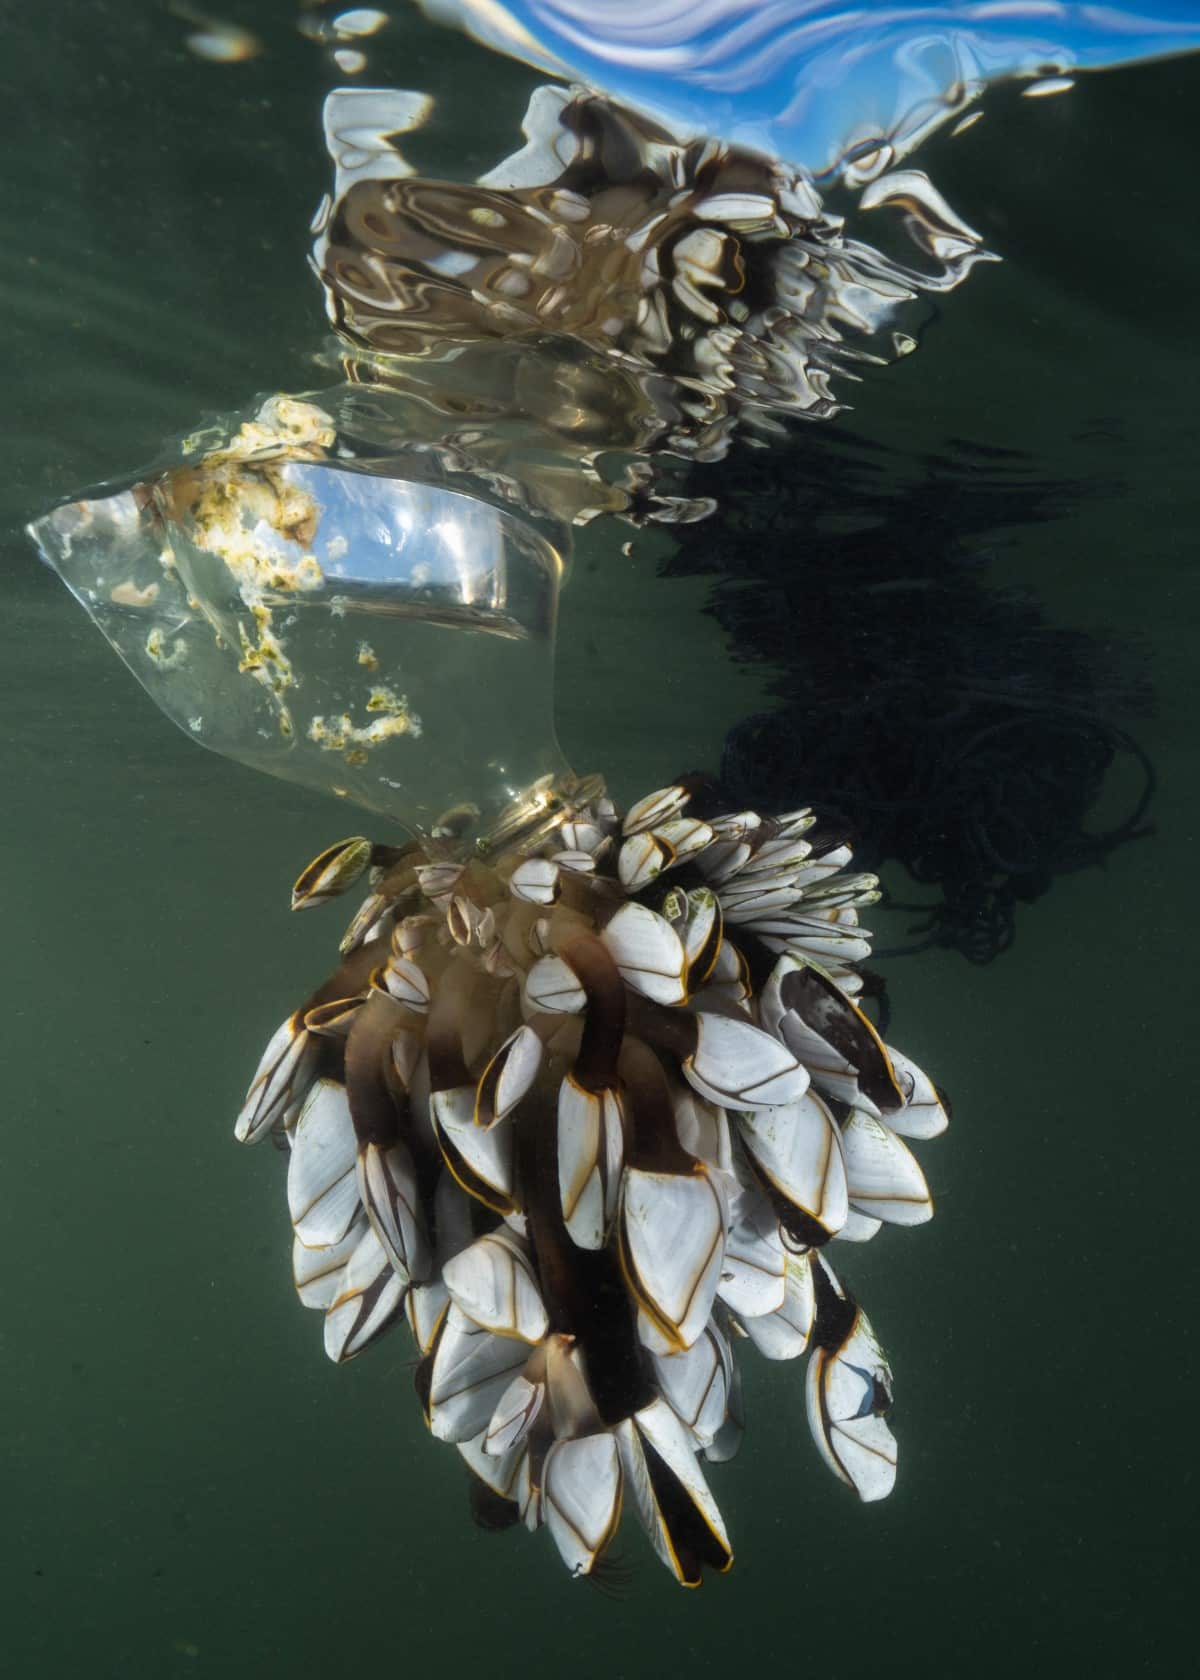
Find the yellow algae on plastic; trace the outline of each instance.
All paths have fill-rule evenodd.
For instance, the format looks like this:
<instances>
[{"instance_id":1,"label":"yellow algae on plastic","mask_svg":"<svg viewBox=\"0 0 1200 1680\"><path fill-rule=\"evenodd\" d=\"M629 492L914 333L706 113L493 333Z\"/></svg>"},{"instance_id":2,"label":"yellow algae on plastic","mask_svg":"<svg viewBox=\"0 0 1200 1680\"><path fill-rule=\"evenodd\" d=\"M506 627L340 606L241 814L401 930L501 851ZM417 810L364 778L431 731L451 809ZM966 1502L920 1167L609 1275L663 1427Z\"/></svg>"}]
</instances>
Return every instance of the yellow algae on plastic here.
<instances>
[{"instance_id":1,"label":"yellow algae on plastic","mask_svg":"<svg viewBox=\"0 0 1200 1680\"><path fill-rule=\"evenodd\" d=\"M243 422L233 438L208 449L197 465L173 476L169 492L172 514L186 518L188 533L195 546L223 562L254 625L238 624L240 655L238 670L265 685L277 702L298 682L268 598L317 591L326 580L312 548L321 520L320 504L310 492L287 479L285 468L290 461L323 461L334 441L335 429L331 417L313 404L279 395L266 400L253 420ZM268 546L258 534L265 528L277 534L289 547ZM292 734L291 717L280 704L279 725L284 734Z\"/></svg>"},{"instance_id":2,"label":"yellow algae on plastic","mask_svg":"<svg viewBox=\"0 0 1200 1680\"><path fill-rule=\"evenodd\" d=\"M154 627L146 638L145 649L148 656L161 670L172 670L183 664L187 656L186 644L180 638L169 644L161 627Z\"/></svg>"},{"instance_id":3,"label":"yellow algae on plastic","mask_svg":"<svg viewBox=\"0 0 1200 1680\"><path fill-rule=\"evenodd\" d=\"M109 598L113 604L141 608L153 605L159 596L159 585L153 582L141 587L132 580L128 579L110 589Z\"/></svg>"},{"instance_id":4,"label":"yellow algae on plastic","mask_svg":"<svg viewBox=\"0 0 1200 1680\"><path fill-rule=\"evenodd\" d=\"M334 440L335 428L331 417L316 405L291 397L276 395L266 400L253 420L243 422L232 441L204 453L205 464L214 466L230 461L250 462L302 458L318 461L324 459Z\"/></svg>"},{"instance_id":5,"label":"yellow algae on plastic","mask_svg":"<svg viewBox=\"0 0 1200 1680\"><path fill-rule=\"evenodd\" d=\"M406 736L416 740L422 733L421 721L410 709L406 697L383 685L371 689L366 704L366 711L377 714L368 724L356 726L349 713L313 717L308 728L308 739L324 751L343 754L347 763L357 766L365 764L372 749L386 742Z\"/></svg>"}]
</instances>

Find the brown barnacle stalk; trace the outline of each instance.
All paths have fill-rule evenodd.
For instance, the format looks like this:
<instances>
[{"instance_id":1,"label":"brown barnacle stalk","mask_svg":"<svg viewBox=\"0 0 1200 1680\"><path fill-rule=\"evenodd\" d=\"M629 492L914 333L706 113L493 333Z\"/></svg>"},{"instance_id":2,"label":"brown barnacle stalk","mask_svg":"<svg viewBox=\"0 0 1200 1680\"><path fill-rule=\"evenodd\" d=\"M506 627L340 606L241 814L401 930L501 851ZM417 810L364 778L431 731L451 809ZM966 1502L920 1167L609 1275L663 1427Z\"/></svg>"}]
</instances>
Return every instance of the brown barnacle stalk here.
<instances>
[{"instance_id":1,"label":"brown barnacle stalk","mask_svg":"<svg viewBox=\"0 0 1200 1680\"><path fill-rule=\"evenodd\" d=\"M455 1445L470 1470L474 1514L486 1527L546 1527L572 1573L603 1576L622 1511L633 1511L663 1563L687 1586L730 1566L733 1553L703 1467L732 1457L742 1433L737 1346L783 1361L810 1351L807 1415L821 1455L863 1500L883 1497L895 1478L895 1443L886 1424L892 1376L867 1319L828 1266L829 1246L930 1218L930 1191L906 1140L932 1138L947 1125L944 1103L928 1077L884 1041L855 1001L869 940L857 912L878 897L874 878L848 873L849 850L817 835L811 814L708 813L702 784L680 781L637 802L623 819L594 786L466 857L446 837L389 848L356 836L327 849L297 879L293 907L312 908L367 880L338 968L272 1036L236 1125L242 1142L273 1134L287 1151L294 1277L301 1303L324 1314L326 1352L338 1362L356 1356L405 1318L418 1347L417 1390L433 1437Z\"/></svg>"}]
</instances>

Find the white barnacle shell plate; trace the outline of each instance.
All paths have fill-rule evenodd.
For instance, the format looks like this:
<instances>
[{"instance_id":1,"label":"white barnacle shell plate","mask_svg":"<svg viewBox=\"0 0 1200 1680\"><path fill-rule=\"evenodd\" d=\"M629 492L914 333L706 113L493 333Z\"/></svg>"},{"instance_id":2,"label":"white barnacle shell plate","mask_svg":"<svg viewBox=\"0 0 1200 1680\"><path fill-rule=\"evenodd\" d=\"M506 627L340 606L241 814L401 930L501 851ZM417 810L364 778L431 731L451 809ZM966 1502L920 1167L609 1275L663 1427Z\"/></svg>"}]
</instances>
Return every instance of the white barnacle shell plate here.
<instances>
[{"instance_id":1,"label":"white barnacle shell plate","mask_svg":"<svg viewBox=\"0 0 1200 1680\"><path fill-rule=\"evenodd\" d=\"M548 906L554 903L559 893L559 866L550 859L532 858L522 863L514 870L509 883L510 892L514 898L534 905Z\"/></svg>"},{"instance_id":2,"label":"white barnacle shell plate","mask_svg":"<svg viewBox=\"0 0 1200 1680\"><path fill-rule=\"evenodd\" d=\"M289 1164L287 1189L289 1210L297 1239L307 1247L323 1247L342 1240L361 1206L356 1180L357 1145L345 1087L331 1080L323 1078L314 1085L296 1124Z\"/></svg>"},{"instance_id":3,"label":"white barnacle shell plate","mask_svg":"<svg viewBox=\"0 0 1200 1680\"><path fill-rule=\"evenodd\" d=\"M526 973L524 984L524 997L527 1010L533 1012L576 1014L585 1008L586 994L573 970L559 957L547 955L534 962Z\"/></svg>"},{"instance_id":4,"label":"white barnacle shell plate","mask_svg":"<svg viewBox=\"0 0 1200 1680\"><path fill-rule=\"evenodd\" d=\"M639 1321L640 1338L653 1352L668 1353L692 1346L707 1322L720 1278L724 1248L726 1210L718 1187L698 1162L696 1173L662 1173L627 1167L623 1178L621 1205L623 1262L628 1270L628 1281L642 1309Z\"/></svg>"},{"instance_id":5,"label":"white barnacle shell plate","mask_svg":"<svg viewBox=\"0 0 1200 1680\"><path fill-rule=\"evenodd\" d=\"M768 1108L798 1102L808 1089L809 1074L789 1048L780 1041L746 1021L715 1014L697 1014L697 1042L695 1052L682 1063L686 1079L701 1095L720 1106L736 1109Z\"/></svg>"},{"instance_id":6,"label":"white barnacle shell plate","mask_svg":"<svg viewBox=\"0 0 1200 1680\"><path fill-rule=\"evenodd\" d=\"M405 1143L399 1141L386 1149L370 1142L359 1150L357 1160L357 1184L360 1200L376 1233L397 1273L406 1281L413 1275L423 1282L427 1274L430 1260L412 1155Z\"/></svg>"},{"instance_id":7,"label":"white barnacle shell plate","mask_svg":"<svg viewBox=\"0 0 1200 1680\"><path fill-rule=\"evenodd\" d=\"M729 1121L724 1110L703 1099L691 1087L681 1086L672 1095L677 1135L682 1148L709 1167L728 1175L734 1171Z\"/></svg>"},{"instance_id":8,"label":"white barnacle shell plate","mask_svg":"<svg viewBox=\"0 0 1200 1680\"><path fill-rule=\"evenodd\" d=\"M411 1286L406 1297L405 1308L410 1330L416 1345L422 1355L428 1354L435 1342L438 1331L449 1304L449 1295L440 1276L427 1284Z\"/></svg>"},{"instance_id":9,"label":"white barnacle shell plate","mask_svg":"<svg viewBox=\"0 0 1200 1680\"><path fill-rule=\"evenodd\" d=\"M493 1126L507 1119L531 1088L540 1068L543 1052L542 1041L534 1030L526 1025L517 1029L502 1045L492 1058L480 1079L477 1091L475 1118L479 1125Z\"/></svg>"},{"instance_id":10,"label":"white barnacle shell plate","mask_svg":"<svg viewBox=\"0 0 1200 1680\"><path fill-rule=\"evenodd\" d=\"M686 1000L687 959L680 937L665 919L643 905L631 902L622 906L605 927L602 936L624 980L635 990L656 1002L669 1005L680 1004Z\"/></svg>"},{"instance_id":11,"label":"white barnacle shell plate","mask_svg":"<svg viewBox=\"0 0 1200 1680\"><path fill-rule=\"evenodd\" d=\"M622 1479L617 1443L611 1433L605 1432L555 1442L546 1454L543 1477L543 1517L567 1567L577 1576L589 1573L612 1536L620 1514Z\"/></svg>"},{"instance_id":12,"label":"white barnacle shell plate","mask_svg":"<svg viewBox=\"0 0 1200 1680\"><path fill-rule=\"evenodd\" d=\"M235 1136L239 1142L252 1143L258 1141L302 1099L309 1088L312 1072L316 1063L317 1046L301 1022L293 1015L283 1022L272 1036L262 1056L235 1125Z\"/></svg>"},{"instance_id":13,"label":"white barnacle shell plate","mask_svg":"<svg viewBox=\"0 0 1200 1680\"><path fill-rule=\"evenodd\" d=\"M621 829L625 837L629 837L678 817L690 799L690 791L677 784L653 792L636 801L628 810Z\"/></svg>"},{"instance_id":14,"label":"white barnacle shell plate","mask_svg":"<svg viewBox=\"0 0 1200 1680\"><path fill-rule=\"evenodd\" d=\"M660 1392L701 1445L709 1446L726 1420L729 1391L732 1383L732 1354L726 1339L715 1323L711 1321L690 1348L673 1354L654 1357L654 1370Z\"/></svg>"},{"instance_id":15,"label":"white barnacle shell plate","mask_svg":"<svg viewBox=\"0 0 1200 1680\"><path fill-rule=\"evenodd\" d=\"M621 1179L624 1143L620 1099L616 1091L607 1089L595 1093L582 1087L568 1074L561 1083L558 1100L558 1180L564 1222L573 1241L580 1247L594 1251L602 1247L616 1211Z\"/></svg>"},{"instance_id":16,"label":"white barnacle shell plate","mask_svg":"<svg viewBox=\"0 0 1200 1680\"><path fill-rule=\"evenodd\" d=\"M355 1217L345 1236L338 1242L322 1247L307 1247L296 1237L293 1241L293 1280L300 1303L308 1309L325 1311L337 1297L343 1268L368 1226L364 1216Z\"/></svg>"},{"instance_id":17,"label":"white barnacle shell plate","mask_svg":"<svg viewBox=\"0 0 1200 1680\"><path fill-rule=\"evenodd\" d=\"M889 1126L862 1110L853 1110L843 1125L842 1136L849 1200L857 1212L895 1225L918 1225L932 1218L933 1204L925 1177L913 1154Z\"/></svg>"},{"instance_id":18,"label":"white barnacle shell plate","mask_svg":"<svg viewBox=\"0 0 1200 1680\"><path fill-rule=\"evenodd\" d=\"M866 1502L885 1498L894 1487L898 1447L882 1413L891 1401L891 1371L865 1315L859 1309L848 1337L836 1351L814 1350L807 1372L807 1413L813 1437L828 1466Z\"/></svg>"},{"instance_id":19,"label":"white barnacle shell plate","mask_svg":"<svg viewBox=\"0 0 1200 1680\"><path fill-rule=\"evenodd\" d=\"M516 1501L518 1494L517 1484L520 1470L526 1459L525 1448L521 1446L500 1455L494 1455L487 1449L485 1433L481 1433L468 1440L457 1443L458 1450L463 1459L488 1487L503 1498Z\"/></svg>"},{"instance_id":20,"label":"white barnacle shell plate","mask_svg":"<svg viewBox=\"0 0 1200 1680\"><path fill-rule=\"evenodd\" d=\"M934 1084L922 1070L907 1057L889 1046L888 1051L899 1087L905 1096L903 1107L888 1114L887 1122L891 1130L905 1137L920 1140L932 1139L946 1130L950 1122Z\"/></svg>"},{"instance_id":21,"label":"white barnacle shell plate","mask_svg":"<svg viewBox=\"0 0 1200 1680\"><path fill-rule=\"evenodd\" d=\"M485 1431L501 1396L528 1357L529 1346L516 1338L496 1335L478 1325L452 1301L435 1351L430 1388L431 1432L439 1439L461 1443Z\"/></svg>"},{"instance_id":22,"label":"white barnacle shell plate","mask_svg":"<svg viewBox=\"0 0 1200 1680\"><path fill-rule=\"evenodd\" d=\"M540 1413L545 1400L546 1386L545 1381L532 1381L522 1371L509 1383L497 1403L484 1437L484 1450L491 1456L503 1456L524 1441Z\"/></svg>"},{"instance_id":23,"label":"white barnacle shell plate","mask_svg":"<svg viewBox=\"0 0 1200 1680\"><path fill-rule=\"evenodd\" d=\"M815 1300L810 1258L808 1254L787 1254L784 1304L775 1313L755 1317L747 1316L744 1321L745 1333L765 1358L775 1361L791 1360L804 1353L808 1345L814 1318Z\"/></svg>"},{"instance_id":24,"label":"white barnacle shell plate","mask_svg":"<svg viewBox=\"0 0 1200 1680\"><path fill-rule=\"evenodd\" d=\"M675 854L670 844L653 832L645 831L632 836L623 843L618 854L618 876L627 893L636 893L646 886L674 861Z\"/></svg>"},{"instance_id":25,"label":"white barnacle shell plate","mask_svg":"<svg viewBox=\"0 0 1200 1680\"><path fill-rule=\"evenodd\" d=\"M501 1336L515 1337L531 1344L541 1339L548 1329L547 1315L533 1271L520 1242L503 1229L481 1237L448 1261L443 1269L444 1282L455 1305L476 1324Z\"/></svg>"},{"instance_id":26,"label":"white barnacle shell plate","mask_svg":"<svg viewBox=\"0 0 1200 1680\"><path fill-rule=\"evenodd\" d=\"M740 1319L775 1313L782 1308L786 1300L787 1256L778 1233L778 1228L764 1200L749 1217L734 1225L727 1235L718 1295Z\"/></svg>"},{"instance_id":27,"label":"white barnacle shell plate","mask_svg":"<svg viewBox=\"0 0 1200 1680\"><path fill-rule=\"evenodd\" d=\"M746 1113L739 1117L739 1129L750 1153L765 1177L788 1202L802 1211L832 1236L845 1222L848 1211L847 1175L841 1135L826 1105L810 1091L797 1103L756 1114Z\"/></svg>"},{"instance_id":28,"label":"white barnacle shell plate","mask_svg":"<svg viewBox=\"0 0 1200 1680\"><path fill-rule=\"evenodd\" d=\"M430 992L428 979L415 961L408 958L392 955L385 966L382 977L384 986L391 997L415 1013L425 1013L429 1008Z\"/></svg>"},{"instance_id":29,"label":"white barnacle shell plate","mask_svg":"<svg viewBox=\"0 0 1200 1680\"><path fill-rule=\"evenodd\" d=\"M404 1304L406 1280L396 1273L383 1246L373 1230L368 1225L347 1261L340 1278L338 1292L327 1309L324 1325L324 1343L327 1356L336 1363L350 1359L362 1351L396 1319Z\"/></svg>"},{"instance_id":30,"label":"white barnacle shell plate","mask_svg":"<svg viewBox=\"0 0 1200 1680\"><path fill-rule=\"evenodd\" d=\"M624 1478L633 1504L656 1552L681 1582L686 1579L670 1525L670 1516L657 1499L646 1457L644 1443L648 1443L674 1479L681 1497L687 1499L724 1558L723 1568L733 1561L722 1517L697 1461L693 1437L669 1405L661 1398L616 1426L616 1433Z\"/></svg>"},{"instance_id":31,"label":"white barnacle shell plate","mask_svg":"<svg viewBox=\"0 0 1200 1680\"><path fill-rule=\"evenodd\" d=\"M436 1123L469 1167L483 1182L506 1197L512 1190L513 1137L511 1127L505 1124L485 1129L475 1124L476 1086L469 1085L436 1092L431 1095L430 1106Z\"/></svg>"}]
</instances>

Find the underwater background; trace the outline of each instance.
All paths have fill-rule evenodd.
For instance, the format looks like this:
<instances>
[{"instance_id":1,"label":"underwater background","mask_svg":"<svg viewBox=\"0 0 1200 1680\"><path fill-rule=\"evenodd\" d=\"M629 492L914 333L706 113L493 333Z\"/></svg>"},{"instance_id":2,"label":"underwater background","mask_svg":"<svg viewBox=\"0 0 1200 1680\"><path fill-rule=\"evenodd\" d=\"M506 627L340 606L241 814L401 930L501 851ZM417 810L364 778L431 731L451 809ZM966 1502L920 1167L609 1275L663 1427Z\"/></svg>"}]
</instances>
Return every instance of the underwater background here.
<instances>
[{"instance_id":1,"label":"underwater background","mask_svg":"<svg viewBox=\"0 0 1200 1680\"><path fill-rule=\"evenodd\" d=\"M2 682L6 948L4 1184L3 1597L6 1661L15 1675L312 1676L384 1663L505 1676L535 1667L606 1677L796 1662L837 1680L877 1673L1168 1673L1192 1578L1195 1266L1188 1205L1197 1152L1190 1097L1191 865L1197 837L1197 341L1200 58L1086 75L1062 98L985 100L986 119L918 159L1001 261L937 304L915 356L870 374L836 422L792 428L778 494L795 516L769 526L771 475L735 449L703 484L796 560L795 635L822 647L803 601L835 594L848 530L934 575L910 614L913 643L961 596L932 563L957 542L973 579L1035 602L1040 625L1088 637L1113 692L1098 696L1154 766L1153 833L1029 888L1010 949L982 964L947 946L885 961L898 1039L952 1094L954 1126L925 1160L939 1212L929 1229L855 1253L854 1272L895 1365L902 1474L889 1503L862 1508L815 1463L794 1369L747 1366L748 1438L735 1465L712 1474L738 1553L732 1576L685 1595L649 1567L613 1602L564 1578L545 1541L526 1545L473 1529L455 1455L429 1450L400 1337L344 1370L325 1362L292 1295L276 1160L233 1148L231 1124L265 1037L326 958L329 924L286 915L286 887L305 860L355 825L338 806L197 751L149 703L31 550L20 525L65 495L151 459L202 415L321 383L326 324L305 260L310 214L328 183L318 110L335 74L282 4L237 6L269 50L239 65L204 63L183 44L189 25L162 6L61 1L49 14L3 7L12 81L0 277L8 326ZM730 732L776 700L787 646L755 659L724 600L735 546L720 512L677 544L586 531L562 598L557 728L568 759L628 796L723 755ZM437 91L439 109L421 162L473 175L509 149L535 75L405 11L371 46L370 81ZM1120 760L1088 821L1119 824L1139 797L1138 765ZM909 911L870 914L882 947L911 944ZM897 863L883 881L904 902L924 896ZM806 519L802 482L820 482L819 509Z\"/></svg>"}]
</instances>

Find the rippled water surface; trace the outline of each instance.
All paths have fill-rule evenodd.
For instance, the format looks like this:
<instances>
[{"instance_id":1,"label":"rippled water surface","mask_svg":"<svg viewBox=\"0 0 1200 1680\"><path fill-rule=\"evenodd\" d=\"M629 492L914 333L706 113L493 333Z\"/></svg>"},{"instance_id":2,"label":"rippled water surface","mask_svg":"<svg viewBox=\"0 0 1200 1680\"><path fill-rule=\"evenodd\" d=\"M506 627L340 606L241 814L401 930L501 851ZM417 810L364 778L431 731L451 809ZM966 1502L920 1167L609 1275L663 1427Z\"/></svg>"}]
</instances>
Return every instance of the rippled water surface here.
<instances>
[{"instance_id":1,"label":"rippled water surface","mask_svg":"<svg viewBox=\"0 0 1200 1680\"><path fill-rule=\"evenodd\" d=\"M1107 70L1049 99L996 88L972 128L934 136L916 159L989 253L954 291L925 290L897 326L916 346L830 375L840 412L757 433L740 404L664 421L650 373L632 382L673 444L657 494L711 512L681 524L614 469L616 513L581 527L561 606L555 711L564 758L630 797L701 763L723 772L736 800L840 805L879 866L893 905L875 912L899 1039L952 1093L955 1125L925 1158L939 1210L933 1225L855 1252L854 1271L895 1366L902 1476L886 1504L861 1507L814 1460L793 1368L747 1366L747 1444L712 1476L738 1552L733 1574L686 1595L630 1545L635 1580L615 1601L566 1580L546 1540L482 1533L468 1522L461 1466L426 1437L401 1334L344 1369L328 1364L292 1294L276 1159L235 1150L231 1124L264 1038L326 962L329 924L285 912L298 867L349 826L335 801L199 751L154 708L35 554L20 526L80 487L128 474L213 414L250 411L259 392L326 390L342 378L308 257L312 211L332 184L319 113L340 72L284 6L238 6L264 50L232 64L199 57L184 38L204 27L160 6L69 2L48 18L14 6L4 19L15 76L0 259L10 370L3 483L6 1030L3 1606L10 1671L19 1675L307 1676L401 1664L440 1673L642 1675L798 1665L826 1675L1176 1672L1165 1647L1187 1609L1194 1268L1186 1217L1196 1152L1189 1103L1190 866L1196 841L1197 339L1200 58ZM543 77L405 11L370 43L364 82L435 92L435 113L403 143L420 176L468 183L517 150L529 95ZM545 483L572 452L534 401ZM624 470L655 451L642 430L615 443ZM879 243L889 264L913 260L895 230ZM728 408L737 437L709 449Z\"/></svg>"}]
</instances>

